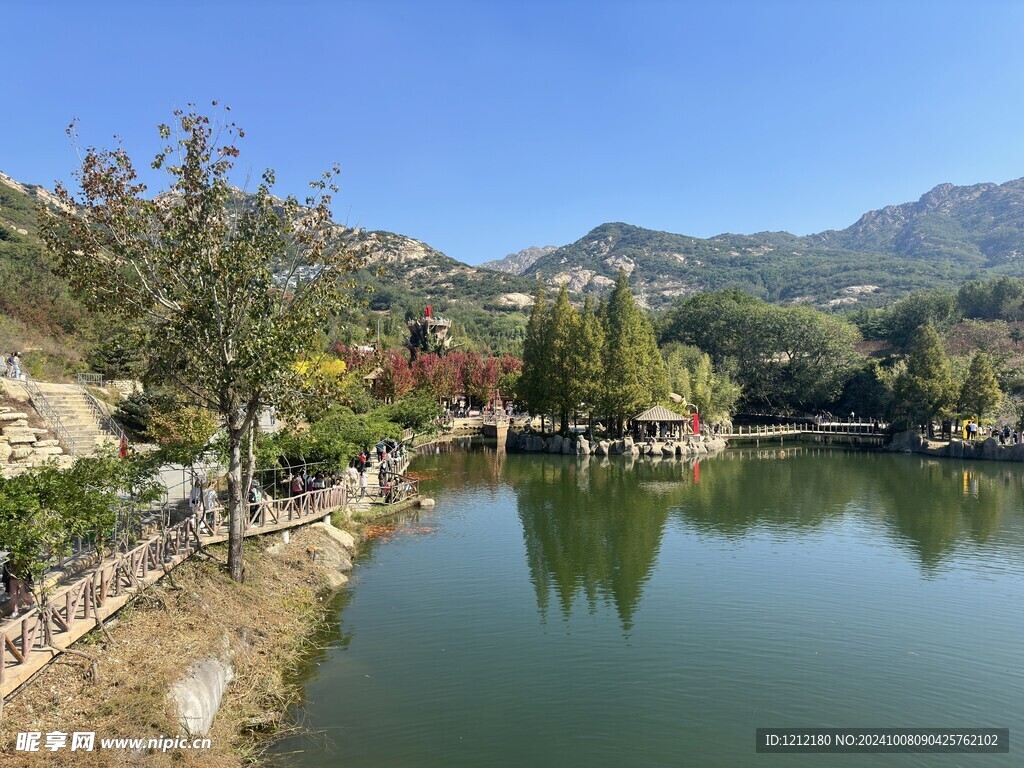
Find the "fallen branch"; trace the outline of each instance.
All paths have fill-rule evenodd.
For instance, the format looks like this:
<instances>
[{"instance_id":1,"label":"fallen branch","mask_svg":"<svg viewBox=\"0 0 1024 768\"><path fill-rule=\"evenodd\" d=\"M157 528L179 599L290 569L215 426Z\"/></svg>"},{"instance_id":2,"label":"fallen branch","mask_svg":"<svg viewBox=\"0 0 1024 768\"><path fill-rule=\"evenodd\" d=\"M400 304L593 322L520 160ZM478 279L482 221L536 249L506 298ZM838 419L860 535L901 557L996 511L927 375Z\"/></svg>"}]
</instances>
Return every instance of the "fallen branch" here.
<instances>
[{"instance_id":1,"label":"fallen branch","mask_svg":"<svg viewBox=\"0 0 1024 768\"><path fill-rule=\"evenodd\" d=\"M89 661L90 665L90 681L95 684L99 679L98 658L92 655L76 649L70 648L64 648L63 653L81 657Z\"/></svg>"}]
</instances>

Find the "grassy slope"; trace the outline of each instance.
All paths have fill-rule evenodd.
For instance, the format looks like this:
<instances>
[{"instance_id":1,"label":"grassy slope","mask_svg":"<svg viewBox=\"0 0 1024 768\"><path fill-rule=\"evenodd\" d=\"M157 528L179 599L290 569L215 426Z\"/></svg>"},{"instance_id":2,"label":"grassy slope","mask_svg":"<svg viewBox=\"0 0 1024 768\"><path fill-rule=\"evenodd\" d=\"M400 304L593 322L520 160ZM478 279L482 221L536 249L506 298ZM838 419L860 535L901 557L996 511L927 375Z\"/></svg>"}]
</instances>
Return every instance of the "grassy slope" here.
<instances>
[{"instance_id":1,"label":"grassy slope","mask_svg":"<svg viewBox=\"0 0 1024 768\"><path fill-rule=\"evenodd\" d=\"M50 376L82 366L81 353L95 335L94 321L81 301L72 294L66 280L55 272L52 260L45 252L37 235L35 206L37 201L32 188L26 192L13 187L0 180L0 349L5 355L15 350L23 352L27 367L38 375Z\"/></svg>"}]
</instances>

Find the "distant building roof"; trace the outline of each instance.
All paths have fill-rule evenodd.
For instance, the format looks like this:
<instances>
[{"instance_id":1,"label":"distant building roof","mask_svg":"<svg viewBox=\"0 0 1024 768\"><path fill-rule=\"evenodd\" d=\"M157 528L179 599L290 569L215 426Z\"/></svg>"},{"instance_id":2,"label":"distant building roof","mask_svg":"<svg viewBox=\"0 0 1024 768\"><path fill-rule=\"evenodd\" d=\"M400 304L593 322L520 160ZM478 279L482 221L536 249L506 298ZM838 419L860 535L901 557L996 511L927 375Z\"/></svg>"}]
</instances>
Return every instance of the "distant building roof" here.
<instances>
[{"instance_id":1,"label":"distant building roof","mask_svg":"<svg viewBox=\"0 0 1024 768\"><path fill-rule=\"evenodd\" d=\"M662 406L655 406L634 417L631 421L638 422L686 422L690 420L687 416L680 415Z\"/></svg>"}]
</instances>

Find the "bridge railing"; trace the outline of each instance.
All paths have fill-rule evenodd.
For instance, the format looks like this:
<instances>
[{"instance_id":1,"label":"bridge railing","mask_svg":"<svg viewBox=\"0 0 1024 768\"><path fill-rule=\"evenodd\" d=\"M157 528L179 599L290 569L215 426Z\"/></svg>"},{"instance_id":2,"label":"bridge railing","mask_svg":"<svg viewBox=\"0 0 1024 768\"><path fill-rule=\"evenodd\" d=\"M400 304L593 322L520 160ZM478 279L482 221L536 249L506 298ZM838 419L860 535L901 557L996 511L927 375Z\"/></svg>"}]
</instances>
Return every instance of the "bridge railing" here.
<instances>
[{"instance_id":1,"label":"bridge railing","mask_svg":"<svg viewBox=\"0 0 1024 768\"><path fill-rule=\"evenodd\" d=\"M102 386L104 382L104 375L96 373L79 373L76 377L77 383L81 386Z\"/></svg>"},{"instance_id":2,"label":"bridge railing","mask_svg":"<svg viewBox=\"0 0 1024 768\"><path fill-rule=\"evenodd\" d=\"M822 423L804 422L792 424L744 425L735 426L732 432L719 435L725 437L787 435L806 434L831 434L884 436L888 424L869 422L828 422Z\"/></svg>"},{"instance_id":3,"label":"bridge railing","mask_svg":"<svg viewBox=\"0 0 1024 768\"><path fill-rule=\"evenodd\" d=\"M64 648L94 628L96 623L123 606L134 593L186 559L202 545L225 540L229 521L221 505L162 529L130 549L106 559L88 573L68 584L57 587L42 606L34 605L23 615L0 622L0 693L5 695L20 685ZM245 536L280 530L321 518L346 504L348 491L341 485L282 499L268 500L250 506L246 521Z\"/></svg>"}]
</instances>

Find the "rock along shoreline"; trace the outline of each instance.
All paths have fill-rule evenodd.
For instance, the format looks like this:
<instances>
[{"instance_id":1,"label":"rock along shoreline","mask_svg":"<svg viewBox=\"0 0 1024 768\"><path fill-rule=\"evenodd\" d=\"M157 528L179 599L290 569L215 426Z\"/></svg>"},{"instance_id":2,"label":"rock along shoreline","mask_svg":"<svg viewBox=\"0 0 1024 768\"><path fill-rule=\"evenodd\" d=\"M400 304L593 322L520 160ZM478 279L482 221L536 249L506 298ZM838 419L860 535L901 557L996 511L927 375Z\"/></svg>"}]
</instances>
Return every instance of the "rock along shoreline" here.
<instances>
[{"instance_id":1,"label":"rock along shoreline","mask_svg":"<svg viewBox=\"0 0 1024 768\"><path fill-rule=\"evenodd\" d=\"M984 440L966 441L955 439L948 441L929 440L912 429L896 434L888 445L881 449L886 452L899 453L914 453L936 457L995 461L1024 462L1024 444L1008 445L1001 445L997 439L991 437Z\"/></svg>"},{"instance_id":2,"label":"rock along shoreline","mask_svg":"<svg viewBox=\"0 0 1024 768\"><path fill-rule=\"evenodd\" d=\"M528 432L516 432L509 430L505 444L506 450L527 453L542 453L585 456L591 455L604 456L612 455L686 457L699 456L727 448L727 441L722 438L689 435L677 440L665 441L636 442L631 436L616 440L590 441L582 436L563 437L559 435L548 437Z\"/></svg>"}]
</instances>

